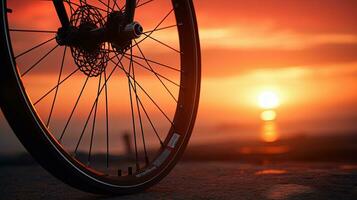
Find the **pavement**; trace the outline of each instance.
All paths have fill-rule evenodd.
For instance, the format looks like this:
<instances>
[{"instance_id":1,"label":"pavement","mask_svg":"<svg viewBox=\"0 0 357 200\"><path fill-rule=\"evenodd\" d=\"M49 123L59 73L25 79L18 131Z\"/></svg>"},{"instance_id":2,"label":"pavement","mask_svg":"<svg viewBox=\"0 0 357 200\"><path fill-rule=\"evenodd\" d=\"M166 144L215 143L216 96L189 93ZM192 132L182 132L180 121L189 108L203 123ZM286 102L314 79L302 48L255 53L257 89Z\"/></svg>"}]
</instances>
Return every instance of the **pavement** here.
<instances>
[{"instance_id":1,"label":"pavement","mask_svg":"<svg viewBox=\"0 0 357 200\"><path fill-rule=\"evenodd\" d=\"M16 166L6 165L0 166L0 199L3 200L27 199L32 200L42 199L67 200L117 200L132 200L136 199L143 200L166 200L164 199L191 200L209 199L216 200L234 199L251 200L357 200L357 165L338 163L288 163L257 165L253 164L245 164L234 162L181 162L168 177L164 179L161 183L146 191L138 194L118 197L109 197L93 195L76 190L66 185L54 178L40 167L36 165L24 166Z\"/></svg>"}]
</instances>

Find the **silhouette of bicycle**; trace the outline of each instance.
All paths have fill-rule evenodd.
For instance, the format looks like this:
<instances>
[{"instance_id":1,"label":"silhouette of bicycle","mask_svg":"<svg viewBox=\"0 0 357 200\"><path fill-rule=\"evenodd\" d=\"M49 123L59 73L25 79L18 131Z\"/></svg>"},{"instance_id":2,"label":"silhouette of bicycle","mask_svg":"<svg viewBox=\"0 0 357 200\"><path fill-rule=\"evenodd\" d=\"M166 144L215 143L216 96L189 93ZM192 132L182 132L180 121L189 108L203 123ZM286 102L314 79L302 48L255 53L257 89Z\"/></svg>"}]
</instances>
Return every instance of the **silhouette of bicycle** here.
<instances>
[{"instance_id":1,"label":"silhouette of bicycle","mask_svg":"<svg viewBox=\"0 0 357 200\"><path fill-rule=\"evenodd\" d=\"M198 108L200 85L200 52L198 32L193 4L191 0L117 0L76 0L30 1L2 0L1 5L1 70L0 74L1 78L1 109L18 138L35 159L53 175L69 185L88 192L102 194L126 194L141 191L155 184L168 174L182 154L190 138Z\"/></svg>"}]
</instances>

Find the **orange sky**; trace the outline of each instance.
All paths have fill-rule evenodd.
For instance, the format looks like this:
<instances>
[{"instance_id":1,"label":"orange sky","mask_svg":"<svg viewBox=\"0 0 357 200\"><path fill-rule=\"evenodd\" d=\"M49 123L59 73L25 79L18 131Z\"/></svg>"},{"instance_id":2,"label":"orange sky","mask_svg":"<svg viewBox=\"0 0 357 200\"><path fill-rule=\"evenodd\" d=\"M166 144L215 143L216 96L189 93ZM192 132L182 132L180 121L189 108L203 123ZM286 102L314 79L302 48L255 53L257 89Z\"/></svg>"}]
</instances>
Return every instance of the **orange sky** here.
<instances>
[{"instance_id":1,"label":"orange sky","mask_svg":"<svg viewBox=\"0 0 357 200\"><path fill-rule=\"evenodd\" d=\"M194 141L199 142L206 141L207 135L213 138L219 137L223 138L227 135L233 135L244 138L258 138L261 127L260 114L261 110L258 106L257 97L262 91L271 90L278 94L282 104L277 110L278 115L277 122L280 134L284 137L288 137L292 134L357 130L357 53L357 0L264 0L236 0L232 1L198 0L195 3L199 24L202 49L202 68L203 74L201 103ZM51 7L42 3L38 3L38 7L30 7L22 16L38 19L34 26L56 27L57 25L49 24L50 14L35 12L41 9L46 9L50 11ZM171 45L177 44L171 32L167 31L160 36ZM150 52L150 56L165 59L168 54L158 49L158 54ZM40 76L35 80L41 80L41 76L47 76L53 70L34 72L33 76ZM21 38L18 45L22 47L26 45L27 38ZM45 87L46 83L39 82L37 87ZM155 8L149 16L155 18ZM18 25L28 25L23 22L17 21ZM147 22L146 26L152 27L151 23ZM138 17L146 18L146 14ZM170 58L164 61L170 62Z\"/></svg>"},{"instance_id":2,"label":"orange sky","mask_svg":"<svg viewBox=\"0 0 357 200\"><path fill-rule=\"evenodd\" d=\"M256 102L256 98L262 90L272 90L279 94L282 104L278 110L278 117L277 121L281 134L286 137L299 133L330 132L356 130L357 112L357 40L357 2L352 0L320 0L306 1L296 0L286 1L282 0L252 1L237 0L218 4L212 0L196 2L201 30L201 35L203 51L203 72L205 78L203 82L203 94L200 118L202 124L208 121L214 123L218 121L222 123L220 127L235 133L238 129L250 135L252 129L260 123L256 119L260 112ZM212 120L208 113L222 113Z\"/></svg>"}]
</instances>

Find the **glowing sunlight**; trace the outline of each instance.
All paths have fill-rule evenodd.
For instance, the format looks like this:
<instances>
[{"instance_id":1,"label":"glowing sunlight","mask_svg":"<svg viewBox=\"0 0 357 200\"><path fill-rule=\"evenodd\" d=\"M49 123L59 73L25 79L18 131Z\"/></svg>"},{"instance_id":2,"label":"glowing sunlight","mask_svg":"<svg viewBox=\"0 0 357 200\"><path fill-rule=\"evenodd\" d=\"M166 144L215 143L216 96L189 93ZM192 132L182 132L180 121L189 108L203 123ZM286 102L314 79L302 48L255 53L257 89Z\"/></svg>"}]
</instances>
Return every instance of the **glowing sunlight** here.
<instances>
[{"instance_id":1,"label":"glowing sunlight","mask_svg":"<svg viewBox=\"0 0 357 200\"><path fill-rule=\"evenodd\" d=\"M278 107L280 103L278 96L275 92L271 91L263 91L259 96L258 98L259 104L260 107L264 109L274 109Z\"/></svg>"}]
</instances>

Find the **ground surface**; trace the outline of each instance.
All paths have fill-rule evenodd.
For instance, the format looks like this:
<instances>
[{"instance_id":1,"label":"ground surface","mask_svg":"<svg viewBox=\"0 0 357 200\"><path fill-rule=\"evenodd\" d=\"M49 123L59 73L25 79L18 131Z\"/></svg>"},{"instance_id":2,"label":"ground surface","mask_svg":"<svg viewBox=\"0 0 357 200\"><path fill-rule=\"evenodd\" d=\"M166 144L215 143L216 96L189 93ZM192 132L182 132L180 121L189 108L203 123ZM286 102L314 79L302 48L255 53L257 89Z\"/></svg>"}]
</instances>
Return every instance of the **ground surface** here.
<instances>
[{"instance_id":1,"label":"ground surface","mask_svg":"<svg viewBox=\"0 0 357 200\"><path fill-rule=\"evenodd\" d=\"M267 165L258 165L217 162L205 163L185 162L178 165L171 175L169 176L158 185L145 192L135 195L120 197L109 197L97 196L81 192L71 188L60 182L54 178L38 166L4 166L0 167L0 199L6 200L23 199L29 199L33 200L40 199L69 199L91 200L100 199L114 199L127 200L138 199L142 200L173 199L180 199L184 200L195 199L217 199L221 200L228 199L250 199L254 200L267 199L278 200L282 199L301 200L307 199L320 200L357 200L357 165L335 164L316 164L298 163Z\"/></svg>"}]
</instances>

